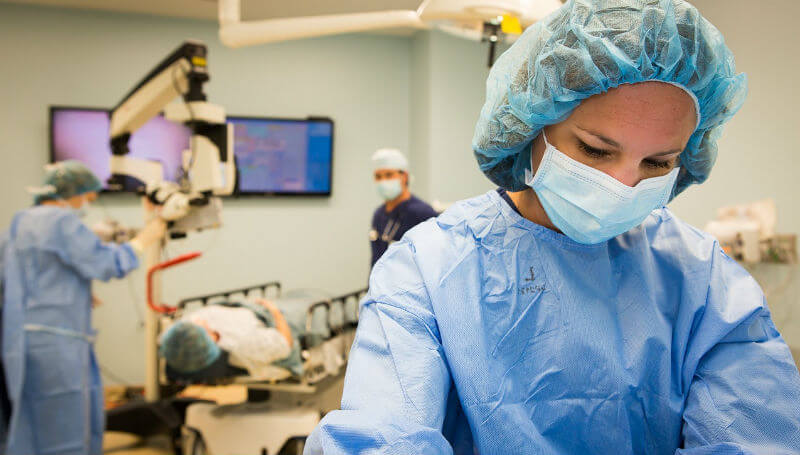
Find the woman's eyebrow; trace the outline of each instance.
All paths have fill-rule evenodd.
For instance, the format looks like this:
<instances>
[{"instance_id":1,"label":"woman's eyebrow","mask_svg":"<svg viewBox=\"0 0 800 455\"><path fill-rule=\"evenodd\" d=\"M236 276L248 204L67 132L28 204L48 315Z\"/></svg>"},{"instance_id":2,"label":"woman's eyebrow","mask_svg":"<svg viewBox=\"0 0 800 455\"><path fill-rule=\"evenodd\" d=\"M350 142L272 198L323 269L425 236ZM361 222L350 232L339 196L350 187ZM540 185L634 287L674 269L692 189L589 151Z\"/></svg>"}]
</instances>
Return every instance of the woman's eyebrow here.
<instances>
[{"instance_id":1,"label":"woman's eyebrow","mask_svg":"<svg viewBox=\"0 0 800 455\"><path fill-rule=\"evenodd\" d=\"M603 135L584 128L580 126L576 125L577 128L584 132L593 136L612 147L618 148L622 148L619 143ZM672 149L670 150L651 155L651 157L657 157L683 153L683 149Z\"/></svg>"},{"instance_id":2,"label":"woman's eyebrow","mask_svg":"<svg viewBox=\"0 0 800 455\"><path fill-rule=\"evenodd\" d=\"M683 152L683 150L679 149L674 149L672 150L671 150L652 155L650 156L653 157L665 156L670 155L679 154Z\"/></svg>"},{"instance_id":3,"label":"woman's eyebrow","mask_svg":"<svg viewBox=\"0 0 800 455\"><path fill-rule=\"evenodd\" d=\"M595 137L610 146L617 148L621 148L621 145L617 142L601 134L585 129L580 126L576 125L577 128Z\"/></svg>"}]
</instances>

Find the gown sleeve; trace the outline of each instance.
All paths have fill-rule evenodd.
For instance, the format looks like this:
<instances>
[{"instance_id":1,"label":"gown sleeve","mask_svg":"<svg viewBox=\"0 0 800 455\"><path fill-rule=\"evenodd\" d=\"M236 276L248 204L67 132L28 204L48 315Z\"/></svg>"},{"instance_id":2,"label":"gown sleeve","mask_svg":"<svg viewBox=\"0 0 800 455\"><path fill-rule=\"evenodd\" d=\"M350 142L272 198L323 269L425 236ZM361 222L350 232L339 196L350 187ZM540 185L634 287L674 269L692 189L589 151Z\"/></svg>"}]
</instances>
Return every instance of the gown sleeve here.
<instances>
[{"instance_id":1,"label":"gown sleeve","mask_svg":"<svg viewBox=\"0 0 800 455\"><path fill-rule=\"evenodd\" d=\"M692 378L685 378L690 384L683 417L683 447L675 453L684 455L759 454L800 454L800 377L789 349L773 324L763 293L753 278L741 267L723 253L717 245L713 258L705 311L698 318L688 350L687 358L696 365Z\"/></svg>"},{"instance_id":2,"label":"gown sleeve","mask_svg":"<svg viewBox=\"0 0 800 455\"><path fill-rule=\"evenodd\" d=\"M139 266L139 261L132 247L128 244L105 244L75 215L68 212L57 217L49 228L53 230L49 235L43 236L47 241L46 248L53 252L65 263L77 270L80 275L87 279L96 279L106 281L112 278L121 278Z\"/></svg>"},{"instance_id":3,"label":"gown sleeve","mask_svg":"<svg viewBox=\"0 0 800 455\"><path fill-rule=\"evenodd\" d=\"M370 282L370 291L362 303L356 338L350 354L341 409L327 414L308 439L305 454L412 454L451 455L452 449L441 433L451 380L429 297L415 261L412 243L404 240L393 245L374 267Z\"/></svg>"}]
</instances>

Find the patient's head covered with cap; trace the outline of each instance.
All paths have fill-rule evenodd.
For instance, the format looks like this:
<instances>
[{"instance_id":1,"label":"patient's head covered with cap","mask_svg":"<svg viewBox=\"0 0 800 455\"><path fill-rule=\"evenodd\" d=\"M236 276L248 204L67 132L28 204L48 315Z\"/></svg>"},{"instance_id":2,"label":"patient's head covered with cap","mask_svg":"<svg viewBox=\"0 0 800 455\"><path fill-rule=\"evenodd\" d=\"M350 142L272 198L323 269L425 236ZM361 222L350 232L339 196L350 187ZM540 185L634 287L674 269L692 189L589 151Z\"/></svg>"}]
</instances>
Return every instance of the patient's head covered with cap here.
<instances>
[{"instance_id":1,"label":"patient's head covered with cap","mask_svg":"<svg viewBox=\"0 0 800 455\"><path fill-rule=\"evenodd\" d=\"M221 351L207 328L189 321L182 320L173 324L161 337L159 352L171 368L182 373L192 373L197 372L211 365L220 355Z\"/></svg>"},{"instance_id":2,"label":"patient's head covered with cap","mask_svg":"<svg viewBox=\"0 0 800 455\"><path fill-rule=\"evenodd\" d=\"M530 27L494 65L487 81L487 97L473 137L473 149L481 169L494 183L510 191L526 191L526 172L535 173L548 143L573 160L603 172L630 188L649 178L663 176L677 166L675 182L668 195L669 200L690 185L707 180L717 154L717 142L722 126L741 107L746 95L746 77L735 72L733 57L718 30L691 5L683 0L569 0L562 8Z\"/></svg>"}]
</instances>

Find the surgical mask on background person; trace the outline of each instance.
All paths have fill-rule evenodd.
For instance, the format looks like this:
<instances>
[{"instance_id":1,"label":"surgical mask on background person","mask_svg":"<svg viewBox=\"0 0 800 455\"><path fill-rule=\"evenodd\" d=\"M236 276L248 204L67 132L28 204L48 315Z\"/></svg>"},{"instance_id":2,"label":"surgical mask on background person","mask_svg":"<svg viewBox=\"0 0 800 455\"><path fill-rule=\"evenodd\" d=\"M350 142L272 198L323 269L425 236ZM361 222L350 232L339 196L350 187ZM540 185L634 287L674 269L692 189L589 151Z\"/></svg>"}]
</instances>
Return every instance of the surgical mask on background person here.
<instances>
[{"instance_id":1,"label":"surgical mask on background person","mask_svg":"<svg viewBox=\"0 0 800 455\"><path fill-rule=\"evenodd\" d=\"M88 202L84 202L80 207L76 208L72 208L73 211L77 216L81 218L85 218L87 215L90 207L90 203Z\"/></svg>"},{"instance_id":2,"label":"surgical mask on background person","mask_svg":"<svg viewBox=\"0 0 800 455\"><path fill-rule=\"evenodd\" d=\"M606 173L572 159L551 145L542 131L546 149L535 175L526 170L526 182L536 193L551 222L566 235L579 243L588 244L598 244L620 235L641 224L652 211L663 206L668 202L678 176L679 168L675 168L666 175L643 180L634 187L627 186Z\"/></svg>"},{"instance_id":3,"label":"surgical mask on background person","mask_svg":"<svg viewBox=\"0 0 800 455\"><path fill-rule=\"evenodd\" d=\"M84 218L87 216L91 204L89 199L86 195L82 195L80 200L81 204L77 207L73 207L69 202L64 202L63 206L71 210L80 218Z\"/></svg>"},{"instance_id":4,"label":"surgical mask on background person","mask_svg":"<svg viewBox=\"0 0 800 455\"><path fill-rule=\"evenodd\" d=\"M381 198L386 201L390 201L396 199L403 192L402 185L400 179L384 179L376 182L376 187L377 191Z\"/></svg>"}]
</instances>

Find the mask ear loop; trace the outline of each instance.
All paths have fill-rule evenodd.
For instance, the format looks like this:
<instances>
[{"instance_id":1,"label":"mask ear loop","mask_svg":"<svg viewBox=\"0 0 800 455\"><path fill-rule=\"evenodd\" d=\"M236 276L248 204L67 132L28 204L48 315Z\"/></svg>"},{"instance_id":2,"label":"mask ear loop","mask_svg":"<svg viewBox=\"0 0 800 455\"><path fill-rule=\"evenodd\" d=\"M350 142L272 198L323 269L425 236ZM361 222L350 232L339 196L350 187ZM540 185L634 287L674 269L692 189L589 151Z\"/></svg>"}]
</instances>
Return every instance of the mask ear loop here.
<instances>
[{"instance_id":1,"label":"mask ear loop","mask_svg":"<svg viewBox=\"0 0 800 455\"><path fill-rule=\"evenodd\" d=\"M526 184L533 181L536 175L534 171L533 160L534 148L535 144L535 140L531 142L529 153L530 169L526 171ZM541 130L541 135L544 141L545 145L545 152L548 147L553 147L551 143L547 139L545 131L545 126Z\"/></svg>"},{"instance_id":2,"label":"mask ear loop","mask_svg":"<svg viewBox=\"0 0 800 455\"><path fill-rule=\"evenodd\" d=\"M544 126L541 131L542 137L544 141L545 145L546 149L548 145L551 145L547 139L546 134ZM533 144L532 147L531 151L533 151Z\"/></svg>"}]
</instances>

